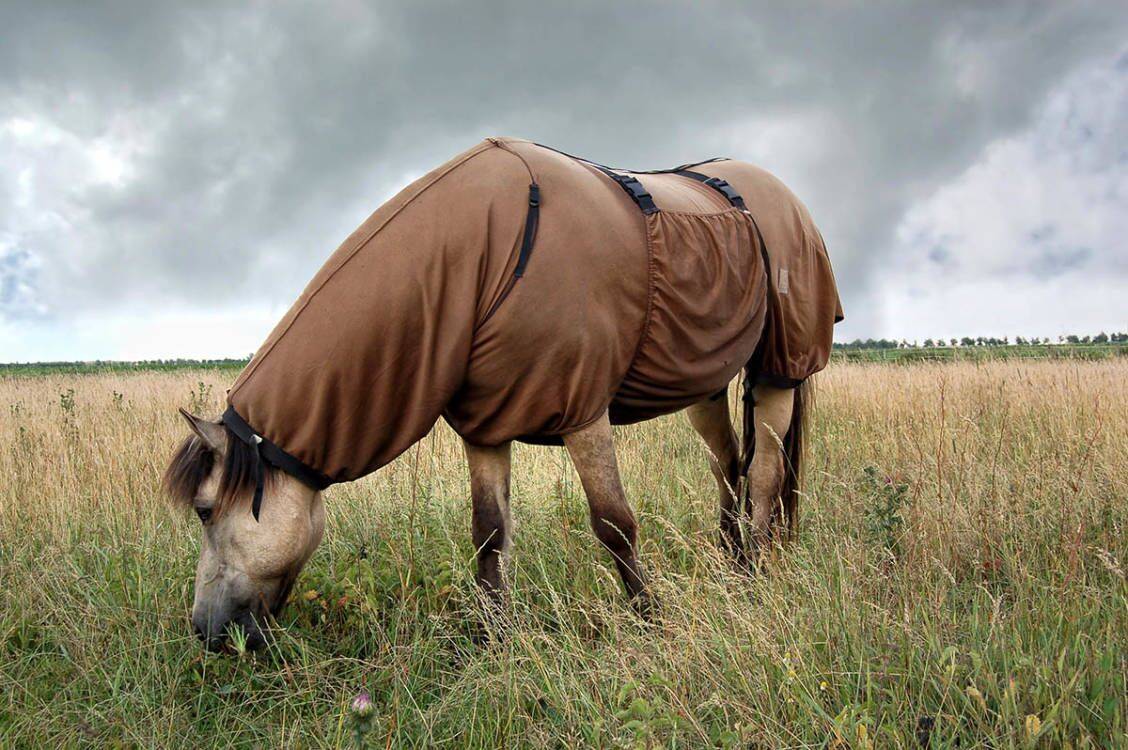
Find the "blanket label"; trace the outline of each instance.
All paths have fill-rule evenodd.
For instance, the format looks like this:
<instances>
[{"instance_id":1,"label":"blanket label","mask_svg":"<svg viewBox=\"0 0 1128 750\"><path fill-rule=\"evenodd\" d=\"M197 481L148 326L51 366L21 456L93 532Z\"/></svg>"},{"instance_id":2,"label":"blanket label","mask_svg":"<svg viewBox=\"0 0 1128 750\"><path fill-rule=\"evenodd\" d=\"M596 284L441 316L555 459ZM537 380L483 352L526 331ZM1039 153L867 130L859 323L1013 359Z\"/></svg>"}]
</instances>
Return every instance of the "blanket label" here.
<instances>
[{"instance_id":1,"label":"blanket label","mask_svg":"<svg viewBox=\"0 0 1128 750\"><path fill-rule=\"evenodd\" d=\"M788 294L789 290L789 281L788 270L785 268L780 268L778 275L778 284L777 286L779 294Z\"/></svg>"}]
</instances>

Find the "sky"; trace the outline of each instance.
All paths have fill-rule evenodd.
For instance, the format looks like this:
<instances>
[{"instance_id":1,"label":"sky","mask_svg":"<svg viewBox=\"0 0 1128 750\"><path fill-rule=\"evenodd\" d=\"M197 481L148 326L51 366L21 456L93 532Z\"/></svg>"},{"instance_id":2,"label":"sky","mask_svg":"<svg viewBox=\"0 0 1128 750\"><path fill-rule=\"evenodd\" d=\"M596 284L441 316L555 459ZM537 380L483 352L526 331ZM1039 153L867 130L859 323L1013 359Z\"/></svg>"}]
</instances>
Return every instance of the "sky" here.
<instances>
[{"instance_id":1,"label":"sky","mask_svg":"<svg viewBox=\"0 0 1128 750\"><path fill-rule=\"evenodd\" d=\"M412 180L489 135L524 137L613 165L646 170L720 155L750 161L774 172L808 205L828 244L846 314L835 339L1085 334L1128 328L1128 3L1058 2L563 3L519 2L32 3L0 1L0 361L246 356L255 350L324 260L368 214Z\"/></svg>"}]
</instances>

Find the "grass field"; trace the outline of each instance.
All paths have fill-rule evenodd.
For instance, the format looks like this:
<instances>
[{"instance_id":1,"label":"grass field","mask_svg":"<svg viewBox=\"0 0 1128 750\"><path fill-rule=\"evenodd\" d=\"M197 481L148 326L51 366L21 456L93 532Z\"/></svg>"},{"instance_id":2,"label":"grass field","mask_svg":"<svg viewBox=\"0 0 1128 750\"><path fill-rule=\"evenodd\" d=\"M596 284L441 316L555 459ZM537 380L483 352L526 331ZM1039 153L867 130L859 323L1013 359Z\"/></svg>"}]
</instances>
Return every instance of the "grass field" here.
<instances>
[{"instance_id":1,"label":"grass field","mask_svg":"<svg viewBox=\"0 0 1128 750\"><path fill-rule=\"evenodd\" d=\"M367 740L371 746L706 747L1128 747L1128 583L1128 358L1099 361L1001 361L889 365L837 362L818 378L799 536L754 580L729 570L715 549L715 492L701 444L680 414L617 432L625 484L642 521L643 556L662 606L657 624L644 627L625 606L616 575L590 533L579 484L560 449L521 447L514 458L514 603L504 641L480 648L470 640L479 612L474 593L467 482L458 439L444 426L376 476L328 491L328 536L295 589L276 648L256 656L204 657L186 622L197 549L197 521L169 508L158 492L158 474L183 431L175 405L216 413L232 372L219 370L0 377L0 747L350 747L355 741L348 703L364 689L377 708Z\"/></svg>"}]
</instances>

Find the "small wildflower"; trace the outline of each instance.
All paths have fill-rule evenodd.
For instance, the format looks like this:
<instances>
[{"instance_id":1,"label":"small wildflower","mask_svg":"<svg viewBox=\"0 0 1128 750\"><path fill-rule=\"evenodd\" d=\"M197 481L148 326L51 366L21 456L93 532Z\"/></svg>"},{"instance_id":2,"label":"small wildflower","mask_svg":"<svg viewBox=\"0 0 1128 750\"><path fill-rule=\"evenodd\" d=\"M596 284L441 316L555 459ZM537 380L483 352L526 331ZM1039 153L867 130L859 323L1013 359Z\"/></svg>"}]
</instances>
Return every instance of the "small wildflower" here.
<instances>
[{"instance_id":1,"label":"small wildflower","mask_svg":"<svg viewBox=\"0 0 1128 750\"><path fill-rule=\"evenodd\" d=\"M367 692L362 692L353 699L351 706L353 713L359 716L368 716L374 711L374 706Z\"/></svg>"},{"instance_id":2,"label":"small wildflower","mask_svg":"<svg viewBox=\"0 0 1128 750\"><path fill-rule=\"evenodd\" d=\"M824 692L826 691L828 687L828 683L825 681L820 681L819 686L819 690Z\"/></svg>"},{"instance_id":3,"label":"small wildflower","mask_svg":"<svg viewBox=\"0 0 1128 750\"><path fill-rule=\"evenodd\" d=\"M1027 737L1032 739L1040 733L1041 724L1039 716L1032 714L1026 716L1025 721L1025 728Z\"/></svg>"},{"instance_id":4,"label":"small wildflower","mask_svg":"<svg viewBox=\"0 0 1128 750\"><path fill-rule=\"evenodd\" d=\"M303 598L307 601L312 601L318 598L319 594L318 590L312 589L307 591L303 594Z\"/></svg>"},{"instance_id":5,"label":"small wildflower","mask_svg":"<svg viewBox=\"0 0 1128 750\"><path fill-rule=\"evenodd\" d=\"M350 706L356 746L362 748L367 745L366 736L372 731L375 707L367 692L361 692L353 698Z\"/></svg>"}]
</instances>

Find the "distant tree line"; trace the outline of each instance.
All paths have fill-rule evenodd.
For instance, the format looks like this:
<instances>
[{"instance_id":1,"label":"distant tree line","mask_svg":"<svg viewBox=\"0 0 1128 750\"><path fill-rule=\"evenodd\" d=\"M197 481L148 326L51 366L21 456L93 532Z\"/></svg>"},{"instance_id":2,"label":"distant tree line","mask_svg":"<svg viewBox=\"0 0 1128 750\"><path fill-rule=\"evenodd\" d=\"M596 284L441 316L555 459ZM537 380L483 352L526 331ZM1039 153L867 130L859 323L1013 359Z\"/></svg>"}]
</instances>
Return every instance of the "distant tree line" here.
<instances>
[{"instance_id":1,"label":"distant tree line","mask_svg":"<svg viewBox=\"0 0 1128 750\"><path fill-rule=\"evenodd\" d=\"M843 350L868 349L899 349L955 347L993 347L1017 345L1021 346L1063 344L1079 345L1094 344L1128 343L1128 332L1118 332L1110 334L1101 331L1098 335L1068 335L1058 336L1056 341L1046 337L1035 337L1025 338L1021 336L1014 337L1012 342L1011 337L967 337L943 339L926 338L922 343L917 341L865 338L844 343L835 342L832 347Z\"/></svg>"},{"instance_id":2,"label":"distant tree line","mask_svg":"<svg viewBox=\"0 0 1128 750\"><path fill-rule=\"evenodd\" d=\"M103 360L35 362L16 362L0 363L0 372L24 371L69 373L74 372L101 372L127 370L174 370L190 368L221 368L225 369L240 368L249 363L249 357L242 359L223 358L219 359L198 359L184 358L125 361Z\"/></svg>"}]
</instances>

